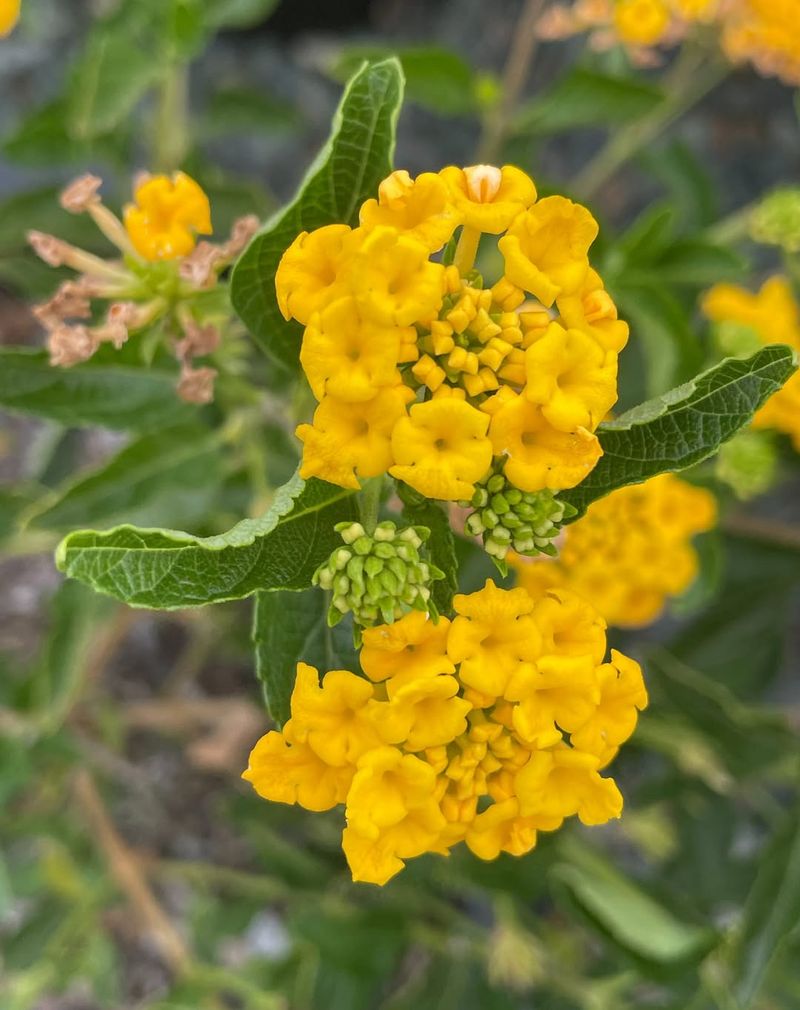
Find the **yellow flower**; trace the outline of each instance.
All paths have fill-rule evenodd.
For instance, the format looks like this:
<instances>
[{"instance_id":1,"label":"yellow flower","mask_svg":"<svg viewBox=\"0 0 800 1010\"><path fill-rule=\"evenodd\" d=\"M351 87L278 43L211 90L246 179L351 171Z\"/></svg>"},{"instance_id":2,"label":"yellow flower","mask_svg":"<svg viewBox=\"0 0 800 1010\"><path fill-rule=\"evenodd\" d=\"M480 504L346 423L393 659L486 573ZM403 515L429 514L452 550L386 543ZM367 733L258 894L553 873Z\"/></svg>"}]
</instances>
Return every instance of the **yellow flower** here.
<instances>
[{"instance_id":1,"label":"yellow flower","mask_svg":"<svg viewBox=\"0 0 800 1010\"><path fill-rule=\"evenodd\" d=\"M739 0L725 15L724 22L723 47L729 58L735 62L749 60L763 75L776 75L789 84L800 85L800 24L797 17L797 5L795 0Z\"/></svg>"},{"instance_id":2,"label":"yellow flower","mask_svg":"<svg viewBox=\"0 0 800 1010\"><path fill-rule=\"evenodd\" d=\"M488 418L474 407L457 398L446 397L415 404L410 409L409 414L399 420L392 434L392 450L395 462L388 472L428 497L447 500L456 500L472 497L474 483L484 476L490 467L492 454L491 444L486 436Z\"/></svg>"},{"instance_id":3,"label":"yellow flower","mask_svg":"<svg viewBox=\"0 0 800 1010\"><path fill-rule=\"evenodd\" d=\"M451 201L448 189L440 177L433 173L423 173L413 181L406 170L397 170L380 184L378 200L367 200L361 207L360 222L366 229L382 225L393 227L412 236L421 242L431 252L436 252L446 244L461 221L460 216Z\"/></svg>"},{"instance_id":4,"label":"yellow flower","mask_svg":"<svg viewBox=\"0 0 800 1010\"><path fill-rule=\"evenodd\" d=\"M560 196L552 196L544 199L516 218L498 244L505 261L505 274L509 281L534 295L546 306L550 307L558 296L572 294L579 291L585 280L589 269L588 251L598 234L598 225L586 208Z\"/></svg>"},{"instance_id":5,"label":"yellow flower","mask_svg":"<svg viewBox=\"0 0 800 1010\"><path fill-rule=\"evenodd\" d=\"M427 247L410 234L404 234L391 227L380 226L368 230L359 229L354 234L355 253L346 262L342 277L355 298L363 317L384 326L409 326L415 323L432 320L438 312L443 298L444 267L440 264L429 261Z\"/></svg>"},{"instance_id":6,"label":"yellow flower","mask_svg":"<svg viewBox=\"0 0 800 1010\"><path fill-rule=\"evenodd\" d=\"M549 587L539 595L531 593L535 600L533 615L542 636L542 655L561 655L577 657L589 656L594 664L600 664L605 654L606 644L606 623L592 602L588 602L572 591L557 587Z\"/></svg>"},{"instance_id":7,"label":"yellow flower","mask_svg":"<svg viewBox=\"0 0 800 1010\"><path fill-rule=\"evenodd\" d=\"M584 825L598 825L620 816L624 802L614 780L599 776L600 758L562 744L552 749L532 752L528 763L514 776L521 815L560 819L576 814Z\"/></svg>"},{"instance_id":8,"label":"yellow flower","mask_svg":"<svg viewBox=\"0 0 800 1010\"><path fill-rule=\"evenodd\" d=\"M515 797L502 802L497 802L473 818L466 831L465 842L472 852L480 858L486 860L495 860L502 851L517 856L524 855L535 847L537 839L537 829L540 825L536 819L530 817L524 818L519 815L519 804Z\"/></svg>"},{"instance_id":9,"label":"yellow flower","mask_svg":"<svg viewBox=\"0 0 800 1010\"><path fill-rule=\"evenodd\" d=\"M398 327L386 327L361 320L354 297L348 295L333 302L320 312L313 315L305 331L300 356L300 361L316 398L320 401L327 394L344 401L357 402L373 399L381 387L396 385L397 379L397 365L402 343L416 336L412 327L405 332Z\"/></svg>"},{"instance_id":10,"label":"yellow flower","mask_svg":"<svg viewBox=\"0 0 800 1010\"><path fill-rule=\"evenodd\" d=\"M595 270L590 267L583 285L576 294L559 296L557 303L562 325L568 329L576 328L588 332L604 350L619 353L627 343L629 335L629 327L626 322L619 320L616 306L604 288L602 280Z\"/></svg>"},{"instance_id":11,"label":"yellow flower","mask_svg":"<svg viewBox=\"0 0 800 1010\"><path fill-rule=\"evenodd\" d=\"M363 478L379 475L387 471L392 461L391 436L396 423L405 413L406 404L413 398L413 391L402 385L382 389L373 400L357 403L349 403L326 396L315 410L313 424L301 424L297 429L297 437L304 443L303 458L300 473L303 478L315 476L343 487L358 489L360 485L356 475Z\"/></svg>"},{"instance_id":12,"label":"yellow flower","mask_svg":"<svg viewBox=\"0 0 800 1010\"><path fill-rule=\"evenodd\" d=\"M498 234L505 231L519 214L535 202L537 194L533 181L521 170L509 165L499 168L487 165L478 165L463 169L453 166L442 169L440 175L449 189L452 200L466 227L487 233Z\"/></svg>"},{"instance_id":13,"label":"yellow flower","mask_svg":"<svg viewBox=\"0 0 800 1010\"><path fill-rule=\"evenodd\" d=\"M348 671L336 670L326 673L320 686L318 670L301 662L297 667L297 674L291 700L292 734L297 741L304 743L328 765L335 767L354 766L363 753L383 743L375 724L369 702L373 699L374 689L368 681Z\"/></svg>"},{"instance_id":14,"label":"yellow flower","mask_svg":"<svg viewBox=\"0 0 800 1010\"><path fill-rule=\"evenodd\" d=\"M316 811L327 810L345 801L354 771L352 767L336 767L328 765L308 745L298 742L291 742L291 721L286 724L283 734L272 730L260 739L251 752L248 767L242 777L251 783L258 794L265 799L277 802L300 805L309 810Z\"/></svg>"},{"instance_id":15,"label":"yellow flower","mask_svg":"<svg viewBox=\"0 0 800 1010\"><path fill-rule=\"evenodd\" d=\"M321 310L335 298L347 292L338 281L338 275L347 256L352 242L352 230L346 225L334 224L317 229L310 233L302 231L283 255L277 269L275 282L278 305L285 319L295 319L304 325L308 324L314 312Z\"/></svg>"},{"instance_id":16,"label":"yellow flower","mask_svg":"<svg viewBox=\"0 0 800 1010\"><path fill-rule=\"evenodd\" d=\"M561 730L571 733L584 725L591 717L600 699L600 694L594 665L590 657L558 656L540 656L534 673L519 677L507 694L518 700L512 713L513 726L522 741L538 748L552 747L561 740Z\"/></svg>"},{"instance_id":17,"label":"yellow flower","mask_svg":"<svg viewBox=\"0 0 800 1010\"><path fill-rule=\"evenodd\" d=\"M413 755L405 755L395 747L381 747L370 751L361 758L348 795L346 812L347 824L343 837L343 846L354 880L383 884L403 868L403 860L417 856L434 847L446 823L435 797L436 775L431 766Z\"/></svg>"},{"instance_id":18,"label":"yellow flower","mask_svg":"<svg viewBox=\"0 0 800 1010\"><path fill-rule=\"evenodd\" d=\"M420 611L411 611L393 624L363 629L363 646L360 658L362 669L373 682L381 682L389 679L389 694L406 684L455 672L455 666L445 652L450 621L442 616L436 624L429 618L428 614Z\"/></svg>"},{"instance_id":19,"label":"yellow flower","mask_svg":"<svg viewBox=\"0 0 800 1010\"><path fill-rule=\"evenodd\" d=\"M133 245L142 258L150 261L169 260L186 256L194 250L197 234L208 235L212 230L209 200L202 188L186 174L179 172L172 176L158 175L146 178L134 191L134 203L127 205L124 211L124 224Z\"/></svg>"},{"instance_id":20,"label":"yellow flower","mask_svg":"<svg viewBox=\"0 0 800 1010\"><path fill-rule=\"evenodd\" d=\"M614 11L614 25L617 34L622 41L631 45L644 46L657 45L670 26L670 12L664 0L616 0Z\"/></svg>"},{"instance_id":21,"label":"yellow flower","mask_svg":"<svg viewBox=\"0 0 800 1010\"><path fill-rule=\"evenodd\" d=\"M775 276L765 282L758 293L754 294L741 287L729 284L719 284L710 289L703 298L701 306L704 313L711 321L719 323L732 323L751 328L763 344L784 343L800 350L800 310L794 296L791 284L786 277Z\"/></svg>"},{"instance_id":22,"label":"yellow flower","mask_svg":"<svg viewBox=\"0 0 800 1010\"><path fill-rule=\"evenodd\" d=\"M455 676L436 676L417 679L391 691L392 708L396 709L408 726L402 740L405 749L414 752L449 744L466 730L466 716L472 707L470 702L457 696L461 686Z\"/></svg>"},{"instance_id":23,"label":"yellow flower","mask_svg":"<svg viewBox=\"0 0 800 1010\"><path fill-rule=\"evenodd\" d=\"M544 489L559 490L575 486L593 469L603 452L596 436L583 427L578 427L572 432L559 431L548 422L539 407L531 403L523 396L515 394L506 387L484 405L484 409L492 413L489 435L495 455L508 455L504 472L511 483L521 490L531 492Z\"/></svg>"},{"instance_id":24,"label":"yellow flower","mask_svg":"<svg viewBox=\"0 0 800 1010\"><path fill-rule=\"evenodd\" d=\"M594 714L576 731L572 732L571 740L574 747L595 754L600 758L602 767L615 756L618 749L634 732L638 719L638 712L645 709L649 701L639 664L615 650L611 650L611 663L602 665L598 670L600 699Z\"/></svg>"},{"instance_id":25,"label":"yellow flower","mask_svg":"<svg viewBox=\"0 0 800 1010\"><path fill-rule=\"evenodd\" d=\"M754 428L763 429L773 429L791 436L795 450L800 452L800 374L794 374L781 389L776 392L756 414L752 422Z\"/></svg>"},{"instance_id":26,"label":"yellow flower","mask_svg":"<svg viewBox=\"0 0 800 1010\"><path fill-rule=\"evenodd\" d=\"M458 616L453 621L448 639L447 652L453 662L460 665L459 675L462 682L490 698L503 697L513 677L519 679L521 664L529 672L541 653L541 635L531 615L534 604L529 595L523 589L506 591L499 588L489 579L482 590L467 596L458 594L452 602Z\"/></svg>"},{"instance_id":27,"label":"yellow flower","mask_svg":"<svg viewBox=\"0 0 800 1010\"><path fill-rule=\"evenodd\" d=\"M527 379L525 395L528 400L541 406L542 414L553 427L565 432L571 432L580 427L594 430L617 400L617 369L616 356L603 350L589 335L578 329L566 330L557 323L552 323L545 333L528 347L525 354Z\"/></svg>"},{"instance_id":28,"label":"yellow flower","mask_svg":"<svg viewBox=\"0 0 800 1010\"><path fill-rule=\"evenodd\" d=\"M21 6L21 0L0 0L0 38L4 37L10 33L16 25L19 18Z\"/></svg>"}]
</instances>

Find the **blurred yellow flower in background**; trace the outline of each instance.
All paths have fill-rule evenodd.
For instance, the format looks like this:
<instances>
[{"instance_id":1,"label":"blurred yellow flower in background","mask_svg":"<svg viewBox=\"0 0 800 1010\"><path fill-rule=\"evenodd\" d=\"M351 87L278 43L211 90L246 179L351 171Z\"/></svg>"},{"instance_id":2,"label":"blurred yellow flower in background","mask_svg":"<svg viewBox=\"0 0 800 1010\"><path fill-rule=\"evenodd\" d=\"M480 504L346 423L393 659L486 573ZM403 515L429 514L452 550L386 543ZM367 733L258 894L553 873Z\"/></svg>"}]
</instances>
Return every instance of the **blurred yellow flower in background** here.
<instances>
[{"instance_id":1,"label":"blurred yellow flower in background","mask_svg":"<svg viewBox=\"0 0 800 1010\"><path fill-rule=\"evenodd\" d=\"M7 36L13 30L17 23L20 15L21 7L21 0L0 0L0 38Z\"/></svg>"}]
</instances>

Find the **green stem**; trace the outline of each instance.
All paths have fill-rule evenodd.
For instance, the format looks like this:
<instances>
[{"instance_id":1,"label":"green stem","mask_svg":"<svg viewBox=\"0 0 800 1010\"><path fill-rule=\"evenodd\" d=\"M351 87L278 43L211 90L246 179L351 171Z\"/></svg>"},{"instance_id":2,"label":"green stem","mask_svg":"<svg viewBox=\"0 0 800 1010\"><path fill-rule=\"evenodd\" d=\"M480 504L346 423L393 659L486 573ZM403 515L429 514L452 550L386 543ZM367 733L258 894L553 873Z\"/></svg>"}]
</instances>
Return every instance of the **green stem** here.
<instances>
[{"instance_id":1,"label":"green stem","mask_svg":"<svg viewBox=\"0 0 800 1010\"><path fill-rule=\"evenodd\" d=\"M157 171L169 173L179 169L186 157L190 144L189 125L188 67L184 64L172 63L164 71L159 90L155 116L153 143L153 165Z\"/></svg>"},{"instance_id":2,"label":"green stem","mask_svg":"<svg viewBox=\"0 0 800 1010\"><path fill-rule=\"evenodd\" d=\"M656 139L661 133L702 99L727 75L728 66L716 60L709 60L706 51L686 48L665 83L666 98L658 107L638 121L612 135L611 139L576 177L571 188L584 200L591 200L618 169Z\"/></svg>"},{"instance_id":3,"label":"green stem","mask_svg":"<svg viewBox=\"0 0 800 1010\"><path fill-rule=\"evenodd\" d=\"M375 477L364 481L360 495L360 506L361 522L367 534L371 535L377 526L383 487L383 477Z\"/></svg>"},{"instance_id":4,"label":"green stem","mask_svg":"<svg viewBox=\"0 0 800 1010\"><path fill-rule=\"evenodd\" d=\"M707 229L705 235L713 243L724 246L730 246L748 238L751 218L755 209L761 201L760 198L725 217Z\"/></svg>"}]
</instances>

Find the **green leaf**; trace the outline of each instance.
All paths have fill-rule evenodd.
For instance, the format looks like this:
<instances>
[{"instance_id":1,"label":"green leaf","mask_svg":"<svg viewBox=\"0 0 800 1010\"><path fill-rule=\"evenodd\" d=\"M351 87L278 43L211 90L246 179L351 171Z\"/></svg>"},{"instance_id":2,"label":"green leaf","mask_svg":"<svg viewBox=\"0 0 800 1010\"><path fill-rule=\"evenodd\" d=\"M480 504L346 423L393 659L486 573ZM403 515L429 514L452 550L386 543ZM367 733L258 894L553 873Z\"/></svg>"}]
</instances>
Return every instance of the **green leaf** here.
<instances>
[{"instance_id":1,"label":"green leaf","mask_svg":"<svg viewBox=\"0 0 800 1010\"><path fill-rule=\"evenodd\" d=\"M431 535L426 544L432 563L444 572L446 578L435 581L432 585L432 599L440 614L447 615L451 612L453 595L458 591L458 562L455 551L455 539L447 513L440 504L420 495L407 485L398 481L397 486L398 494L403 503L403 517L412 525L421 525L430 529Z\"/></svg>"},{"instance_id":2,"label":"green leaf","mask_svg":"<svg viewBox=\"0 0 800 1010\"><path fill-rule=\"evenodd\" d=\"M190 419L195 411L180 400L175 391L175 376L167 372L87 363L73 368L51 367L44 351L10 348L0 350L0 405L9 410L45 417L73 426L95 425L122 430L148 430Z\"/></svg>"},{"instance_id":3,"label":"green leaf","mask_svg":"<svg viewBox=\"0 0 800 1010\"><path fill-rule=\"evenodd\" d=\"M682 285L695 288L701 288L722 281L740 279L747 265L745 260L734 251L699 238L689 238L674 243L657 258L653 266L660 283Z\"/></svg>"},{"instance_id":4,"label":"green leaf","mask_svg":"<svg viewBox=\"0 0 800 1010\"><path fill-rule=\"evenodd\" d=\"M580 516L592 502L621 487L642 482L660 473L680 471L707 458L750 421L753 415L773 393L777 391L797 369L795 354L791 348L781 345L769 345L747 359L727 359L688 382L627 412L614 421L601 425L597 432L604 454L594 469L583 482L573 489L562 493L561 497L576 507Z\"/></svg>"},{"instance_id":5,"label":"green leaf","mask_svg":"<svg viewBox=\"0 0 800 1010\"><path fill-rule=\"evenodd\" d=\"M309 588L314 570L342 542L333 529L335 522L358 519L353 492L315 479L305 482L297 475L276 492L272 506L261 518L243 520L225 534L200 539L179 531L122 526L107 532L81 531L69 535L59 546L55 562L64 573L132 606L171 610L243 598L259 590L284 589L295 591Z\"/></svg>"},{"instance_id":6,"label":"green leaf","mask_svg":"<svg viewBox=\"0 0 800 1010\"><path fill-rule=\"evenodd\" d=\"M140 524L155 524L169 519L189 524L203 519L222 478L222 463L219 434L197 426L184 426L145 435L128 445L96 471L69 481L42 504L28 519L28 528L66 530L90 524L107 527L123 520Z\"/></svg>"},{"instance_id":7,"label":"green leaf","mask_svg":"<svg viewBox=\"0 0 800 1010\"><path fill-rule=\"evenodd\" d=\"M709 948L715 937L710 930L682 921L638 886L632 879L619 873L604 859L572 838L559 839L559 849L565 856L567 861L555 865L550 872L550 879L565 892L603 933L626 951L653 963L671 965L699 955Z\"/></svg>"},{"instance_id":8,"label":"green leaf","mask_svg":"<svg viewBox=\"0 0 800 1010\"><path fill-rule=\"evenodd\" d=\"M105 619L109 613L109 603L90 593L84 587L74 583L64 583L56 591L49 608L48 632L38 657L24 684L26 696L20 707L36 717L42 727L52 731L62 722L79 695L87 666L87 660L96 639L98 621Z\"/></svg>"},{"instance_id":9,"label":"green leaf","mask_svg":"<svg viewBox=\"0 0 800 1010\"><path fill-rule=\"evenodd\" d=\"M301 661L313 666L321 672L337 669L359 670L358 660L352 644L352 627L350 622L342 622L332 629L327 624L328 599L320 589L314 588L297 593L283 591L257 592L255 599L253 638L256 654L256 673L262 684L266 703L272 718L280 727L290 718L290 700L295 680L297 663Z\"/></svg>"},{"instance_id":10,"label":"green leaf","mask_svg":"<svg viewBox=\"0 0 800 1010\"><path fill-rule=\"evenodd\" d=\"M334 119L331 136L313 163L292 202L276 214L255 237L234 269L231 288L234 307L264 351L295 373L299 368L299 352L302 330L299 324L285 322L278 308L274 285L275 274L281 256L299 233L337 222L356 224L360 203L376 193L379 182L391 172L396 124L403 93L403 77L398 60L391 60L365 65L348 84Z\"/></svg>"},{"instance_id":11,"label":"green leaf","mask_svg":"<svg viewBox=\"0 0 800 1010\"><path fill-rule=\"evenodd\" d=\"M733 990L738 1006L745 1010L764 1005L759 1000L759 995L772 967L785 946L790 934L795 933L800 917L800 810L794 809L783 828L760 858L758 875L746 902L739 940L732 952L731 959L735 973Z\"/></svg>"},{"instance_id":12,"label":"green leaf","mask_svg":"<svg viewBox=\"0 0 800 1010\"><path fill-rule=\"evenodd\" d=\"M584 126L615 125L639 118L654 110L665 98L660 89L636 79L611 75L579 67L560 81L547 94L522 105L512 126L517 133L547 134Z\"/></svg>"},{"instance_id":13,"label":"green leaf","mask_svg":"<svg viewBox=\"0 0 800 1010\"><path fill-rule=\"evenodd\" d=\"M475 112L478 105L474 71L466 61L456 53L438 46L408 48L399 50L368 46L358 46L344 50L332 71L338 79L345 80L353 74L364 60L375 61L395 55L400 61L405 79L406 98L442 115L469 115Z\"/></svg>"},{"instance_id":14,"label":"green leaf","mask_svg":"<svg viewBox=\"0 0 800 1010\"><path fill-rule=\"evenodd\" d=\"M162 71L151 50L133 44L127 32L102 28L92 35L80 60L73 69L67 95L70 133L78 139L93 138L108 132L122 123L157 80Z\"/></svg>"}]
</instances>

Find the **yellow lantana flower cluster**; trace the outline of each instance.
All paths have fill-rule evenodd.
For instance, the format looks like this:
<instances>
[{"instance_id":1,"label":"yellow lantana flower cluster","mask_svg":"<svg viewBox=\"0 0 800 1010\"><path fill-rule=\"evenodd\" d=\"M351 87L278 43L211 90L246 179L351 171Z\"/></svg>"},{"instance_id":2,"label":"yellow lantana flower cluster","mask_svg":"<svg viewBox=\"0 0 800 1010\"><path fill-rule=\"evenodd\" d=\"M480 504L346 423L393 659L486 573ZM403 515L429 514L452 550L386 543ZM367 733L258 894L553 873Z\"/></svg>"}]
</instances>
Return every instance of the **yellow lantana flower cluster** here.
<instances>
[{"instance_id":1,"label":"yellow lantana flower cluster","mask_svg":"<svg viewBox=\"0 0 800 1010\"><path fill-rule=\"evenodd\" d=\"M629 335L598 275L589 267L588 251L599 229L587 209L557 195L539 201L533 180L515 167L476 166L465 169L450 167L414 178L398 170L380 184L378 198L364 202L357 229L335 224L299 236L283 256L275 279L282 314L305 325L300 360L318 404L312 423L300 425L297 434L304 444L301 474L357 489L361 480L388 472L431 499L470 499L475 485L489 473L494 456L506 459L505 476L524 492L573 487L593 468L602 452L594 431L617 397L617 356ZM483 234L502 235L497 244L505 264L505 275L488 288L472 266ZM432 259L461 230L449 265Z\"/></svg>"},{"instance_id":2,"label":"yellow lantana flower cluster","mask_svg":"<svg viewBox=\"0 0 800 1010\"><path fill-rule=\"evenodd\" d=\"M455 618L435 622L416 610L394 623L364 630L360 662L366 677L340 669L326 673L320 682L317 670L300 662L291 702L291 717L281 732L271 731L256 744L244 776L262 797L319 811L345 804L343 848L355 880L384 884L404 867L404 861L427 852L445 854L462 839L478 857L491 861L504 851L519 856L534 848L538 830L553 831L574 814L586 825L600 824L620 815L623 800L614 780L600 774L631 734L648 699L638 663L613 650L605 663L605 624L593 608L568 590L554 589L534 597L524 589L501 590L489 580L480 592L454 597Z\"/></svg>"},{"instance_id":3,"label":"yellow lantana flower cluster","mask_svg":"<svg viewBox=\"0 0 800 1010\"><path fill-rule=\"evenodd\" d=\"M691 542L693 536L714 527L717 514L715 498L709 491L691 485L672 474L662 474L639 485L622 488L590 505L585 516L566 528L558 560L534 561L518 558L512 560L520 584L533 595L549 590L565 588L592 602L609 625L626 628L645 627L661 615L668 597L682 594L696 578L699 568L698 556Z\"/></svg>"},{"instance_id":4,"label":"yellow lantana flower cluster","mask_svg":"<svg viewBox=\"0 0 800 1010\"><path fill-rule=\"evenodd\" d=\"M703 313L716 325L718 342L727 353L751 353L763 345L777 343L787 344L800 352L800 309L788 277L776 276L766 281L757 294L735 285L721 284L709 289L702 302ZM765 404L755 415L752 424L756 429L773 429L790 436L796 450L800 452L800 374L794 374Z\"/></svg>"},{"instance_id":5,"label":"yellow lantana flower cluster","mask_svg":"<svg viewBox=\"0 0 800 1010\"><path fill-rule=\"evenodd\" d=\"M695 22L710 22L719 13L721 0L576 0L571 4L556 4L550 7L539 22L538 31L542 38L552 40L567 38L588 31L592 48L602 51L621 44L626 48L632 60L640 66L651 65L658 60L653 48L673 46L681 42Z\"/></svg>"}]
</instances>

